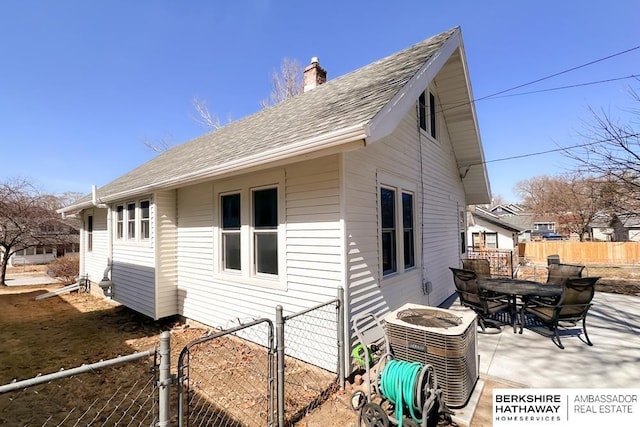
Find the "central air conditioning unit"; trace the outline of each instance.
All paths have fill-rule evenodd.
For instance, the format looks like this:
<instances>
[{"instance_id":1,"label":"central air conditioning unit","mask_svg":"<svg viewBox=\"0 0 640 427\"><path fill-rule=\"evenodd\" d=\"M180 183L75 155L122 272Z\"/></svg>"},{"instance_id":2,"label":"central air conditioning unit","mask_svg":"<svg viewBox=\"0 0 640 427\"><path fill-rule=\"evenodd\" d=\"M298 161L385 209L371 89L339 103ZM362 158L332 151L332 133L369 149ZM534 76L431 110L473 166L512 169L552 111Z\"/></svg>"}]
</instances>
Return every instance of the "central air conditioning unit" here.
<instances>
[{"instance_id":1,"label":"central air conditioning unit","mask_svg":"<svg viewBox=\"0 0 640 427\"><path fill-rule=\"evenodd\" d=\"M469 310L457 311L413 304L407 304L385 316L385 330L393 357L398 360L433 365L437 382L443 391L443 397L446 404L453 408L463 407L468 401L479 376L479 368L477 352L476 314Z\"/></svg>"}]
</instances>

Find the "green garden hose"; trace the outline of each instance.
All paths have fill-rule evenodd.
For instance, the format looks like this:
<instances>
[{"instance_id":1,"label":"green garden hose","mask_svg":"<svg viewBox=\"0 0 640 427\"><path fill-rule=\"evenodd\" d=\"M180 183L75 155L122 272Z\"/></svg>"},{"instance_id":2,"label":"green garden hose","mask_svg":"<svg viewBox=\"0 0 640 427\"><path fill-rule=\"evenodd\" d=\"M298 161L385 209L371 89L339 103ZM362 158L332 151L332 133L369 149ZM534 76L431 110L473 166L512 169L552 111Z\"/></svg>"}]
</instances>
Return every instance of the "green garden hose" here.
<instances>
[{"instance_id":1,"label":"green garden hose","mask_svg":"<svg viewBox=\"0 0 640 427\"><path fill-rule=\"evenodd\" d=\"M367 346L364 348L362 344L357 344L354 348L352 352L352 356L355 361L362 367L366 367L365 356L366 358L365 352L365 348L367 353L370 368L373 364L373 353L371 348Z\"/></svg>"},{"instance_id":2,"label":"green garden hose","mask_svg":"<svg viewBox=\"0 0 640 427\"><path fill-rule=\"evenodd\" d=\"M420 392L420 386L417 382L424 365L418 362L410 362L394 360L390 360L385 366L380 377L380 388L382 395L395 405L395 416L399 427L402 427L403 413L403 407L406 406L409 410L411 417L415 422L420 423L420 419L416 417L416 411L420 411L423 409L417 407L415 402L422 399L416 399L416 393Z\"/></svg>"}]
</instances>

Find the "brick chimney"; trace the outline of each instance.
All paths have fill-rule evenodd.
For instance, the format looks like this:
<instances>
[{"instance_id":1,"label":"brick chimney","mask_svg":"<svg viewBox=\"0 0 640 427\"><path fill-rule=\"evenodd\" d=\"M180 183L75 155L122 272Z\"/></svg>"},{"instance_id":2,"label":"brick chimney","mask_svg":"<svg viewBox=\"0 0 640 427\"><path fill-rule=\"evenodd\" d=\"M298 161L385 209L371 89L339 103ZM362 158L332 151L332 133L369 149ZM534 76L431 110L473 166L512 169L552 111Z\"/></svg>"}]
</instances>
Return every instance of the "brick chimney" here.
<instances>
[{"instance_id":1,"label":"brick chimney","mask_svg":"<svg viewBox=\"0 0 640 427\"><path fill-rule=\"evenodd\" d=\"M307 66L304 70L303 77L303 82L304 86L303 91L306 92L313 89L318 86L326 82L326 78L327 74L326 70L319 65L319 61L317 57L313 57L311 60L311 64Z\"/></svg>"}]
</instances>

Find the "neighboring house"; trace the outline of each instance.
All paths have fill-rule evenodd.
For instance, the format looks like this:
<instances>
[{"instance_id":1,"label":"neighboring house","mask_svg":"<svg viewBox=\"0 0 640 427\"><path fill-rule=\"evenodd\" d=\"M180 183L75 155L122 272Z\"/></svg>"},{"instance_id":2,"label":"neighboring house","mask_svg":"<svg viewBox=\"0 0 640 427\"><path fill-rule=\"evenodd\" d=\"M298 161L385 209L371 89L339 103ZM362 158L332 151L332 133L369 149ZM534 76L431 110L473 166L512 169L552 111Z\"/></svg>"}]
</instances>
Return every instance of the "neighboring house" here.
<instances>
[{"instance_id":1,"label":"neighboring house","mask_svg":"<svg viewBox=\"0 0 640 427\"><path fill-rule=\"evenodd\" d=\"M534 221L535 215L531 213L522 212L515 215L501 215L500 218L502 221L510 225L519 230L517 243L532 241L532 232L534 225Z\"/></svg>"},{"instance_id":2,"label":"neighboring house","mask_svg":"<svg viewBox=\"0 0 640 427\"><path fill-rule=\"evenodd\" d=\"M455 293L450 267L458 265L465 249L465 205L490 203L490 192L460 29L454 28L350 73L321 84L327 75L317 62L305 69L305 93L173 148L61 210L64 215L76 215L83 220L80 268L96 284L111 263L112 299L155 319L178 314L212 326L228 324L229 319L273 317L275 305L283 305L286 315L335 298L339 286L345 289L346 336L351 336L351 319L361 313L376 312L381 315L408 302L436 306Z\"/></svg>"},{"instance_id":3,"label":"neighboring house","mask_svg":"<svg viewBox=\"0 0 640 427\"><path fill-rule=\"evenodd\" d=\"M507 216L520 215L525 212L524 208L518 204L510 203L508 204L503 204L494 206L489 210L492 214L500 216Z\"/></svg>"},{"instance_id":4,"label":"neighboring house","mask_svg":"<svg viewBox=\"0 0 640 427\"><path fill-rule=\"evenodd\" d=\"M630 213L619 214L613 215L611 222L611 227L613 230L613 241L623 242L624 241L640 241L640 214Z\"/></svg>"},{"instance_id":5,"label":"neighboring house","mask_svg":"<svg viewBox=\"0 0 640 427\"><path fill-rule=\"evenodd\" d=\"M545 216L536 216L533 221L532 240L555 240L563 237L556 232L557 228L557 222L555 218L547 215Z\"/></svg>"},{"instance_id":6,"label":"neighboring house","mask_svg":"<svg viewBox=\"0 0 640 427\"><path fill-rule=\"evenodd\" d=\"M20 250L12 255L9 259L8 265L14 267L29 265L44 265L52 262L55 258L67 255L77 255L79 251L79 235L80 223L72 218L61 220L55 224L49 225L47 229L41 229L34 233L41 237L48 240L56 241L56 244L35 246Z\"/></svg>"},{"instance_id":7,"label":"neighboring house","mask_svg":"<svg viewBox=\"0 0 640 427\"><path fill-rule=\"evenodd\" d=\"M595 216L589 225L589 235L591 241L613 241L614 235L614 230L612 226L612 215L603 212L595 215Z\"/></svg>"},{"instance_id":8,"label":"neighboring house","mask_svg":"<svg viewBox=\"0 0 640 427\"><path fill-rule=\"evenodd\" d=\"M470 213L470 217L467 230L469 246L475 250L482 248L512 250L516 248L519 241L519 235L525 229L519 228L486 210L476 206Z\"/></svg>"}]
</instances>

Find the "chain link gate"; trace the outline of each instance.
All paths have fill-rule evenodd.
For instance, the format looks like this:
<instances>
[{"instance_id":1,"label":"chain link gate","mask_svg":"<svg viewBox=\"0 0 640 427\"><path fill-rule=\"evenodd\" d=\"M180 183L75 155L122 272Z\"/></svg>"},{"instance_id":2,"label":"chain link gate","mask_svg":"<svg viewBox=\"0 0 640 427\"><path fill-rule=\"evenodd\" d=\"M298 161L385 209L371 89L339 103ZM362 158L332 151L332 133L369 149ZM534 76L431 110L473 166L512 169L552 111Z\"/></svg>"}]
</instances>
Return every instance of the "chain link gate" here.
<instances>
[{"instance_id":1,"label":"chain link gate","mask_svg":"<svg viewBox=\"0 0 640 427\"><path fill-rule=\"evenodd\" d=\"M180 354L178 364L178 417L180 426L191 426L210 425L230 427L241 426L274 426L275 376L274 327L270 319L259 319L248 323L195 340L185 346Z\"/></svg>"}]
</instances>

